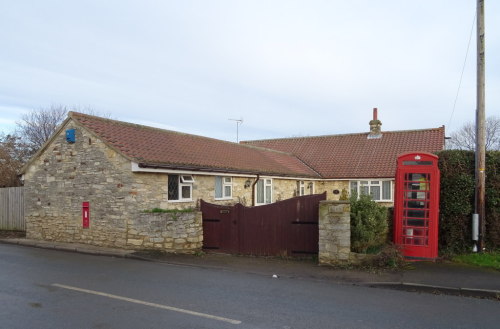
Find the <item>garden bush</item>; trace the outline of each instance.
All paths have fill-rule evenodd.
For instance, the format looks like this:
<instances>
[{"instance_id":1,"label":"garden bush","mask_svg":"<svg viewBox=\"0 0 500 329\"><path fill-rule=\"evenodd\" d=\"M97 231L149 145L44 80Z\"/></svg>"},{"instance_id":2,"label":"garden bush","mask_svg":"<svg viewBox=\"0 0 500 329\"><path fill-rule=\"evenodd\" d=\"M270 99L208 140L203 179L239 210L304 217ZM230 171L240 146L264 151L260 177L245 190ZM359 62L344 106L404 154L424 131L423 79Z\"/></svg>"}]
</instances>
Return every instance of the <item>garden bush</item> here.
<instances>
[{"instance_id":1,"label":"garden bush","mask_svg":"<svg viewBox=\"0 0 500 329\"><path fill-rule=\"evenodd\" d=\"M361 195L358 200L357 195L353 195L350 200L351 208L351 249L355 252L366 253L367 249L380 246L386 243L387 239L387 231L388 227L387 222L387 208L373 201L369 195Z\"/></svg>"}]
</instances>

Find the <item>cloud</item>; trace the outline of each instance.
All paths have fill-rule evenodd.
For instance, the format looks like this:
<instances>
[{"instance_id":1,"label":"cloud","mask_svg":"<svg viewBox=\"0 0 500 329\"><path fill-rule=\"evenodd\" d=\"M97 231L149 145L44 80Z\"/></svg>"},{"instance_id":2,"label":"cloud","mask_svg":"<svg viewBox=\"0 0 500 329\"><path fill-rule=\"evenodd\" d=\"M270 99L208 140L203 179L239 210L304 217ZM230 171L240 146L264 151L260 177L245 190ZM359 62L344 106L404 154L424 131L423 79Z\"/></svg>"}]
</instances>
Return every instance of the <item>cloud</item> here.
<instances>
[{"instance_id":1,"label":"cloud","mask_svg":"<svg viewBox=\"0 0 500 329\"><path fill-rule=\"evenodd\" d=\"M367 131L372 107L378 107L384 129L389 130L435 127L451 122L452 126L471 119L475 106L475 87L474 48L472 44L456 108L450 121L475 7L470 1L325 1L288 1L140 1L88 1L84 3L52 1L15 1L0 13L0 105L5 105L0 117L13 118L19 114L13 107L24 109L44 107L54 103L68 105L83 104L119 119L145 123L150 122L177 130L230 140L234 139L234 125L226 119L243 117L245 121L240 130L244 139ZM499 73L500 41L494 31L500 30L500 4L488 2L487 105L494 109L499 107Z\"/></svg>"}]
</instances>

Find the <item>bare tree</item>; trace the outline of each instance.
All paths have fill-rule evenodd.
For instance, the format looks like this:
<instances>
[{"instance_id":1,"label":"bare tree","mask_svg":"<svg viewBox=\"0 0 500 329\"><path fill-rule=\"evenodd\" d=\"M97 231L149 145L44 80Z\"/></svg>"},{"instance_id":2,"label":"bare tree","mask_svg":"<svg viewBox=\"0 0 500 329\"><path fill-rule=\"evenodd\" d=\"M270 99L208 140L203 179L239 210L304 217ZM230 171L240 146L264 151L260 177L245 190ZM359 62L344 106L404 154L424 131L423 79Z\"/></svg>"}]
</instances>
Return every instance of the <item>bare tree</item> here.
<instances>
[{"instance_id":1,"label":"bare tree","mask_svg":"<svg viewBox=\"0 0 500 329\"><path fill-rule=\"evenodd\" d=\"M20 121L16 122L18 128L15 135L22 137L25 142L30 154L34 154L50 137L64 120L67 115L68 110L66 106L58 105L53 105L48 108L41 108L37 110L33 110L25 114L23 114Z\"/></svg>"},{"instance_id":2,"label":"bare tree","mask_svg":"<svg viewBox=\"0 0 500 329\"><path fill-rule=\"evenodd\" d=\"M67 116L68 112L70 110L91 115L98 115L110 118L110 114L101 114L90 107L83 107L75 106L70 109L66 106L60 105L51 105L50 107L33 110L23 115L22 116L20 121L16 122L17 126L16 135L22 138L28 151L28 154L32 155L36 153L52 135Z\"/></svg>"},{"instance_id":3,"label":"bare tree","mask_svg":"<svg viewBox=\"0 0 500 329\"><path fill-rule=\"evenodd\" d=\"M37 110L33 110L21 116L21 120L17 122L17 129L15 133L6 135L0 131L0 187L19 186L21 183L18 176L18 172L21 168L43 145L53 134L66 117L69 110L68 107L61 105L53 105L47 108L41 108ZM89 107L81 107L75 106L73 111L94 115L98 115L110 118L110 114L103 115Z\"/></svg>"},{"instance_id":4,"label":"bare tree","mask_svg":"<svg viewBox=\"0 0 500 329\"><path fill-rule=\"evenodd\" d=\"M0 187L9 187L22 185L17 174L19 170L29 157L26 147L22 142L20 138L14 135L6 135L2 133L0 135Z\"/></svg>"},{"instance_id":5,"label":"bare tree","mask_svg":"<svg viewBox=\"0 0 500 329\"><path fill-rule=\"evenodd\" d=\"M451 134L451 138L448 142L447 148L450 149L475 150L475 145L476 131L475 124L471 122L468 122L459 129ZM500 150L500 117L491 116L486 119L486 150Z\"/></svg>"}]
</instances>

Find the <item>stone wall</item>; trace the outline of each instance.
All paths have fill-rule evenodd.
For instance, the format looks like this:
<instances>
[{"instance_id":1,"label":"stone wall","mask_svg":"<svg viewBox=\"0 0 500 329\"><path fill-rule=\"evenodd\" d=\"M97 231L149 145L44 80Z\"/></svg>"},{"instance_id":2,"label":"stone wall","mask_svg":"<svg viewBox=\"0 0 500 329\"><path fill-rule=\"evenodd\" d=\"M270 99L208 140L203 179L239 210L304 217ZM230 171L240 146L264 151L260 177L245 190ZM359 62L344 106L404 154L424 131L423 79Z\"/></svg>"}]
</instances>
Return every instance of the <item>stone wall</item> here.
<instances>
[{"instance_id":1,"label":"stone wall","mask_svg":"<svg viewBox=\"0 0 500 329\"><path fill-rule=\"evenodd\" d=\"M315 193L317 194L322 193L326 191L327 193L327 200L339 200L342 190L345 189L348 193L349 191L349 181L342 181L338 180L340 181L321 181L315 182ZM339 194L334 194L333 191L339 191Z\"/></svg>"},{"instance_id":2,"label":"stone wall","mask_svg":"<svg viewBox=\"0 0 500 329\"><path fill-rule=\"evenodd\" d=\"M65 129L63 129L38 157L31 164L25 174L25 212L28 238L55 241L85 243L102 246L126 247L126 219L135 216L137 209L138 185L130 173L130 163L82 129L70 122L65 128L76 128L76 143L67 143L65 137ZM82 205L83 201L90 202L90 227L86 229L82 228Z\"/></svg>"},{"instance_id":3,"label":"stone wall","mask_svg":"<svg viewBox=\"0 0 500 329\"><path fill-rule=\"evenodd\" d=\"M215 199L215 176L199 175L192 175L195 181L193 185L193 202L189 205L192 207L197 207L197 200L203 199L205 201L211 203L223 205L233 205L239 202L247 206L251 206L252 200L252 187L245 187L245 182L249 179L253 184L254 178L238 177L232 177L232 198L224 199ZM171 202L168 202L165 197L162 208L169 209Z\"/></svg>"},{"instance_id":4,"label":"stone wall","mask_svg":"<svg viewBox=\"0 0 500 329\"><path fill-rule=\"evenodd\" d=\"M201 247L202 237L201 219L193 220L184 219L170 224L164 219L165 229L160 234L164 240L160 242L159 232L154 223L151 238L156 240L146 239L139 245L137 235L132 235L134 229L140 234L145 232L146 223L144 211L165 205L168 178L167 174L149 173L132 173L130 161L108 147L90 133L70 120L68 123L39 156L31 164L25 173L25 210L27 237L31 239L92 244L99 246L135 249L157 247L162 243L162 248L179 251L183 249L187 251ZM90 202L90 228L82 228L82 202ZM65 136L65 129L76 128L76 143L67 143ZM195 201L190 203L169 203L167 209L179 209L196 206Z\"/></svg>"},{"instance_id":5,"label":"stone wall","mask_svg":"<svg viewBox=\"0 0 500 329\"><path fill-rule=\"evenodd\" d=\"M136 249L155 249L176 252L194 252L202 248L203 237L202 216L201 212L197 211L191 212L150 213L144 213L133 219L127 220L127 245L132 246Z\"/></svg>"},{"instance_id":6,"label":"stone wall","mask_svg":"<svg viewBox=\"0 0 500 329\"><path fill-rule=\"evenodd\" d=\"M321 201L319 207L319 264L341 264L350 262L350 234L350 203L347 201L330 201Z\"/></svg>"}]
</instances>

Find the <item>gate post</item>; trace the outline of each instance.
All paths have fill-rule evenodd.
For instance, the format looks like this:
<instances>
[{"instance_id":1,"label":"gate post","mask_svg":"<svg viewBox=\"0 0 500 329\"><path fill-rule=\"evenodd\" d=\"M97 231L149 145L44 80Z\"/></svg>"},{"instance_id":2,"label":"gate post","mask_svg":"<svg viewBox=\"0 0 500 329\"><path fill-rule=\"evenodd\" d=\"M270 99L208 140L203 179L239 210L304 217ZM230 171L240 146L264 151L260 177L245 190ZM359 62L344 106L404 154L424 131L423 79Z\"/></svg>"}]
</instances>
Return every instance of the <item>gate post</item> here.
<instances>
[{"instance_id":1,"label":"gate post","mask_svg":"<svg viewBox=\"0 0 500 329\"><path fill-rule=\"evenodd\" d=\"M320 201L319 208L319 264L337 264L348 263L350 258L350 238L351 234L350 227L350 201Z\"/></svg>"}]
</instances>

